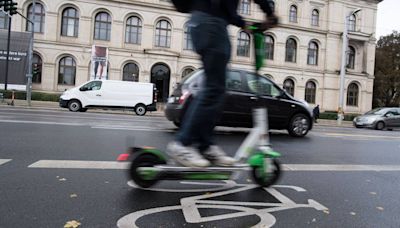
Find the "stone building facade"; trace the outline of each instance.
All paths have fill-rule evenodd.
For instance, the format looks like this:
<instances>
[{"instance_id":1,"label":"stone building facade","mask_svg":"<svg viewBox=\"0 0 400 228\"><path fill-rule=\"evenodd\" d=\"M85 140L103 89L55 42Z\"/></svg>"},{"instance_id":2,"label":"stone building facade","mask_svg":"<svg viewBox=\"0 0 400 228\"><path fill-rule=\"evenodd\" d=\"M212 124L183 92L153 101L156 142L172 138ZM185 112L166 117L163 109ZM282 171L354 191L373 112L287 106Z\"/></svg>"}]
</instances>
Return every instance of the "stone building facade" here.
<instances>
[{"instance_id":1,"label":"stone building facade","mask_svg":"<svg viewBox=\"0 0 400 228\"><path fill-rule=\"evenodd\" d=\"M188 15L176 12L168 0L37 0L35 11L35 29L34 61L40 72L34 77L33 90L58 92L81 84L89 80L91 69L91 55L92 45L108 47L108 78L116 80L133 80L155 83L160 92L160 99L165 100L177 82L181 80L182 76L202 66L197 55L193 52L190 38L187 34L186 24L188 20ZM381 0L271 0L280 19L281 26L267 31L266 48L268 59L261 73L269 77L296 97L307 101L312 105L320 104L321 110L337 110L339 97L339 72L341 63L342 35L344 28L345 16L357 9L362 11L348 17L349 23L349 47L347 51L347 70L345 82L345 113L360 113L371 109L374 74L377 5ZM253 70L253 55L251 35L234 26L229 26L232 45L232 55L230 67ZM241 0L239 13L249 21L261 21L264 15L253 1ZM26 31L32 29L21 16L15 15L12 25L12 31ZM31 0L17 0L20 13L30 18L33 9ZM0 29L7 26L4 22L4 14L0 14Z\"/></svg>"}]
</instances>

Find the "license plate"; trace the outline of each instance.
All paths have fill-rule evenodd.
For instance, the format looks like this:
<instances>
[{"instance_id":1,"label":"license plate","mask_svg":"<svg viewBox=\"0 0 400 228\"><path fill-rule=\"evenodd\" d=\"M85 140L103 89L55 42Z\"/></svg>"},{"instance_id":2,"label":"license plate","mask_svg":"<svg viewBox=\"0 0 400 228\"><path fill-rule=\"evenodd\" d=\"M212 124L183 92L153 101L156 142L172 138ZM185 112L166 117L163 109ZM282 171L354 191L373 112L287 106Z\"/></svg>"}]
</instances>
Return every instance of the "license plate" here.
<instances>
[{"instance_id":1,"label":"license plate","mask_svg":"<svg viewBox=\"0 0 400 228\"><path fill-rule=\"evenodd\" d=\"M168 99L168 103L174 103L175 99L174 97L169 97Z\"/></svg>"}]
</instances>

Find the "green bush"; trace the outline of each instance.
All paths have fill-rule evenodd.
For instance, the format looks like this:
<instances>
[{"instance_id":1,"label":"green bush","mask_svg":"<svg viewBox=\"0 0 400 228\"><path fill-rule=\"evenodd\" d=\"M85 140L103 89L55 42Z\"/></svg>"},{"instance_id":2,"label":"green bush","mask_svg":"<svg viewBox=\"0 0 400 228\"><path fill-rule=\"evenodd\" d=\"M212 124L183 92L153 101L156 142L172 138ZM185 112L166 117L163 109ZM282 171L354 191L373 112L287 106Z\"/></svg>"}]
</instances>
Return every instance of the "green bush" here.
<instances>
[{"instance_id":1,"label":"green bush","mask_svg":"<svg viewBox=\"0 0 400 228\"><path fill-rule=\"evenodd\" d=\"M51 101L55 102L59 101L59 98L61 94L57 93L53 93L35 92L33 91L31 95L31 100L44 101ZM26 92L22 91L15 91L15 97L13 98L18 99L25 100L26 98ZM3 90L0 90L0 93L3 93L5 99L11 99L12 97L12 91L8 90L7 91Z\"/></svg>"},{"instance_id":2,"label":"green bush","mask_svg":"<svg viewBox=\"0 0 400 228\"><path fill-rule=\"evenodd\" d=\"M333 111L325 111L327 112L320 113L320 117L318 118L322 119L326 119L335 120L337 119L337 112ZM347 121L351 121L356 117L360 115L358 114L350 113L352 114L345 114L344 116L344 120Z\"/></svg>"}]
</instances>

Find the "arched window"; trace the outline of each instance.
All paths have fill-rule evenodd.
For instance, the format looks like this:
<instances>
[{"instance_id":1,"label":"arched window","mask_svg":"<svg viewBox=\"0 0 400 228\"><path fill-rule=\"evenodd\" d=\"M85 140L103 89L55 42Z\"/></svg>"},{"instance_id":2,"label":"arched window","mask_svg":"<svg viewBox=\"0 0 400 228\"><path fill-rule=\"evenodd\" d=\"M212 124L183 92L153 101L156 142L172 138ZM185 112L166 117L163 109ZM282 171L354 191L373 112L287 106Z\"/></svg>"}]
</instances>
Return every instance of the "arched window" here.
<instances>
[{"instance_id":1,"label":"arched window","mask_svg":"<svg viewBox=\"0 0 400 228\"><path fill-rule=\"evenodd\" d=\"M111 17L108 13L104 12L100 12L96 15L95 20L94 39L99 40L101 40L110 41L111 31Z\"/></svg>"},{"instance_id":2,"label":"arched window","mask_svg":"<svg viewBox=\"0 0 400 228\"><path fill-rule=\"evenodd\" d=\"M297 43L293 38L289 38L286 43L286 50L285 61L287 62L291 62L295 63L296 62L297 48Z\"/></svg>"},{"instance_id":3,"label":"arched window","mask_svg":"<svg viewBox=\"0 0 400 228\"><path fill-rule=\"evenodd\" d=\"M240 3L239 10L240 14L243 14L250 15L250 0L241 0Z\"/></svg>"},{"instance_id":4,"label":"arched window","mask_svg":"<svg viewBox=\"0 0 400 228\"><path fill-rule=\"evenodd\" d=\"M123 75L122 80L125 81L133 81L138 82L139 80L139 70L138 66L134 63L126 63L123 69Z\"/></svg>"},{"instance_id":5,"label":"arched window","mask_svg":"<svg viewBox=\"0 0 400 228\"><path fill-rule=\"evenodd\" d=\"M319 26L319 11L315 9L312 11L312 15L311 24L313 26Z\"/></svg>"},{"instance_id":6,"label":"arched window","mask_svg":"<svg viewBox=\"0 0 400 228\"><path fill-rule=\"evenodd\" d=\"M286 79L283 84L283 89L288 93L293 96L294 96L295 85L293 80L291 79Z\"/></svg>"},{"instance_id":7,"label":"arched window","mask_svg":"<svg viewBox=\"0 0 400 228\"><path fill-rule=\"evenodd\" d=\"M189 29L187 25L185 25L184 28L184 50L194 50L191 36L189 32Z\"/></svg>"},{"instance_id":8,"label":"arched window","mask_svg":"<svg viewBox=\"0 0 400 228\"><path fill-rule=\"evenodd\" d=\"M32 65L32 82L35 83L41 83L42 75L42 60L40 56L38 54L34 53L33 52Z\"/></svg>"},{"instance_id":9,"label":"arched window","mask_svg":"<svg viewBox=\"0 0 400 228\"><path fill-rule=\"evenodd\" d=\"M63 85L75 85L76 71L76 64L74 59L70 56L65 56L67 57L63 57L59 62L58 80L58 84Z\"/></svg>"},{"instance_id":10,"label":"arched window","mask_svg":"<svg viewBox=\"0 0 400 228\"><path fill-rule=\"evenodd\" d=\"M139 44L141 43L142 29L142 23L141 19L135 16L132 16L128 18L126 22L125 41L127 43L135 44Z\"/></svg>"},{"instance_id":11,"label":"arched window","mask_svg":"<svg viewBox=\"0 0 400 228\"><path fill-rule=\"evenodd\" d=\"M69 7L65 9L64 10L62 14L62 24L61 35L64 36L74 37L78 37L79 23L79 15L78 11L75 8Z\"/></svg>"},{"instance_id":12,"label":"arched window","mask_svg":"<svg viewBox=\"0 0 400 228\"><path fill-rule=\"evenodd\" d=\"M289 21L295 23L297 23L297 7L295 5L291 5L290 8L289 17Z\"/></svg>"},{"instance_id":13,"label":"arched window","mask_svg":"<svg viewBox=\"0 0 400 228\"><path fill-rule=\"evenodd\" d=\"M318 65L318 44L316 42L312 41L309 44L308 49L307 64L312 65Z\"/></svg>"},{"instance_id":14,"label":"arched window","mask_svg":"<svg viewBox=\"0 0 400 228\"><path fill-rule=\"evenodd\" d=\"M350 15L348 23L348 30L351 31L355 31L356 29L356 17L353 13L352 15Z\"/></svg>"},{"instance_id":15,"label":"arched window","mask_svg":"<svg viewBox=\"0 0 400 228\"><path fill-rule=\"evenodd\" d=\"M240 56L249 57L250 53L250 35L245 32L241 31L239 34L238 38L237 49L237 55Z\"/></svg>"},{"instance_id":16,"label":"arched window","mask_svg":"<svg viewBox=\"0 0 400 228\"><path fill-rule=\"evenodd\" d=\"M309 81L306 83L305 94L305 101L309 102L307 103L315 104L316 96L316 85L313 81Z\"/></svg>"},{"instance_id":17,"label":"arched window","mask_svg":"<svg viewBox=\"0 0 400 228\"><path fill-rule=\"evenodd\" d=\"M8 29L8 25L9 19L7 14L6 14L2 11L0 11L0 29Z\"/></svg>"},{"instance_id":18,"label":"arched window","mask_svg":"<svg viewBox=\"0 0 400 228\"><path fill-rule=\"evenodd\" d=\"M193 72L195 70L193 68L187 67L189 68L185 68L182 73L182 78L183 78Z\"/></svg>"},{"instance_id":19,"label":"arched window","mask_svg":"<svg viewBox=\"0 0 400 228\"><path fill-rule=\"evenodd\" d=\"M347 52L347 59L346 57L347 68L352 69L356 68L355 67L355 54L356 52L354 47L350 46L349 45Z\"/></svg>"},{"instance_id":20,"label":"arched window","mask_svg":"<svg viewBox=\"0 0 400 228\"><path fill-rule=\"evenodd\" d=\"M35 16L34 27L34 32L37 33L42 33L44 32L45 16L45 11L43 5L39 3L35 3L35 8L34 12ZM28 7L28 16L27 16L32 22L33 20L33 13L32 15L33 4L30 4ZM27 31L32 31L32 26L27 20L26 25Z\"/></svg>"},{"instance_id":21,"label":"arched window","mask_svg":"<svg viewBox=\"0 0 400 228\"><path fill-rule=\"evenodd\" d=\"M266 53L265 58L271 60L275 59L274 58L274 40L272 36L268 35L266 35L265 38L265 47Z\"/></svg>"},{"instance_id":22,"label":"arched window","mask_svg":"<svg viewBox=\"0 0 400 228\"><path fill-rule=\"evenodd\" d=\"M347 93L347 106L358 106L359 88L357 84L356 83L352 83L348 86Z\"/></svg>"},{"instance_id":23,"label":"arched window","mask_svg":"<svg viewBox=\"0 0 400 228\"><path fill-rule=\"evenodd\" d=\"M157 47L165 47L169 48L170 47L171 37L171 26L169 22L165 20L161 20L156 23L155 45Z\"/></svg>"}]
</instances>

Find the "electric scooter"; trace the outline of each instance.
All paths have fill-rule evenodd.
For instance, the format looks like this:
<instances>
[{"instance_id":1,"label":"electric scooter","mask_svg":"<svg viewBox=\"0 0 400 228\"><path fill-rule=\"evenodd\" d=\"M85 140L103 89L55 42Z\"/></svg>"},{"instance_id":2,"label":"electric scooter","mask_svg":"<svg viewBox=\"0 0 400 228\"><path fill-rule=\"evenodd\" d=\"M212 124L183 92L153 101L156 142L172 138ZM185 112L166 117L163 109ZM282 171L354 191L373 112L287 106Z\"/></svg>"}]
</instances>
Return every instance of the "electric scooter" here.
<instances>
[{"instance_id":1,"label":"electric scooter","mask_svg":"<svg viewBox=\"0 0 400 228\"><path fill-rule=\"evenodd\" d=\"M278 179L281 173L280 164L277 159L281 155L271 148L269 137L267 110L264 106L253 109L253 127L248 135L237 151L234 157L237 162L232 166L219 166L200 168L185 167L176 165L172 159L168 159L167 155L161 151L155 148L145 147L135 147L129 148L129 154L125 154L121 160L130 160L129 176L137 185L143 188L149 188L160 180L223 180L236 179L239 173L243 171L250 171L255 182L262 187L267 187L275 183ZM256 61L256 73L262 67L264 58L264 32L259 30L256 24L248 28L253 32ZM257 87L260 87L257 81Z\"/></svg>"}]
</instances>

